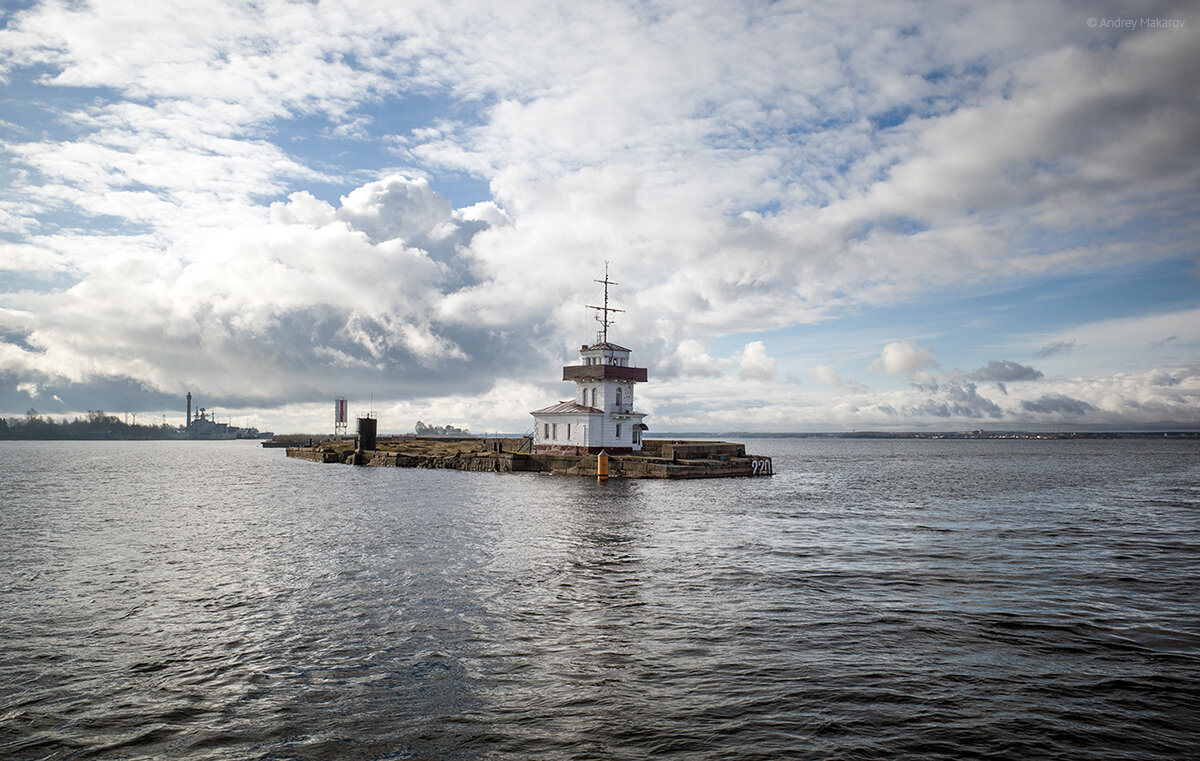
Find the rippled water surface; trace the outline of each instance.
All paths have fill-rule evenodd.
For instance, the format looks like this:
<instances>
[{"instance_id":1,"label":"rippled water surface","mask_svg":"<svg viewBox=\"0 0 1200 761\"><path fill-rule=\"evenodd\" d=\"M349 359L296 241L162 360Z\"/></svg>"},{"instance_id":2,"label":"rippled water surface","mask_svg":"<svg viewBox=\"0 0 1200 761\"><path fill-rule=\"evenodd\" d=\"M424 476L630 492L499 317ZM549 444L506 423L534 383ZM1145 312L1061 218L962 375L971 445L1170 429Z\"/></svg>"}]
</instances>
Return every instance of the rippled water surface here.
<instances>
[{"instance_id":1,"label":"rippled water surface","mask_svg":"<svg viewBox=\"0 0 1200 761\"><path fill-rule=\"evenodd\" d=\"M664 482L352 467L295 461L249 442L0 442L0 758L379 759L641 759L653 755L692 759L1095 758L1185 758L1200 745L1200 444L1176 441L878 441L750 440L750 450L775 457L774 478Z\"/></svg>"}]
</instances>

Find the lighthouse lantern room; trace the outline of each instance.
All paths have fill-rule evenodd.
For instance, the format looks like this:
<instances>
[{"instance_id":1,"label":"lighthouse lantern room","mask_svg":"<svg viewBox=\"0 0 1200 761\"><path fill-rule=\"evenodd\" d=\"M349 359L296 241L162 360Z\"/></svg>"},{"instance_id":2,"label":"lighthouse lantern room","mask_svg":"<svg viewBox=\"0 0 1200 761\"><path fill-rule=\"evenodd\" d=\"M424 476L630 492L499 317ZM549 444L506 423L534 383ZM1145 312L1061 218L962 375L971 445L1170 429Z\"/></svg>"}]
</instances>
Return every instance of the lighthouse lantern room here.
<instances>
[{"instance_id":1,"label":"lighthouse lantern room","mask_svg":"<svg viewBox=\"0 0 1200 761\"><path fill-rule=\"evenodd\" d=\"M648 428L643 422L644 414L634 409L634 384L647 381L647 369L632 366L630 360L631 350L608 341L609 313L624 311L609 306L609 286L618 284L609 280L606 262L604 279L595 281L604 285L604 306L588 306L598 311L597 320L601 326L596 343L580 347L580 364L563 367L563 380L576 382L575 398L532 412L534 419L533 452L550 454L623 453L641 450L642 433Z\"/></svg>"}]
</instances>

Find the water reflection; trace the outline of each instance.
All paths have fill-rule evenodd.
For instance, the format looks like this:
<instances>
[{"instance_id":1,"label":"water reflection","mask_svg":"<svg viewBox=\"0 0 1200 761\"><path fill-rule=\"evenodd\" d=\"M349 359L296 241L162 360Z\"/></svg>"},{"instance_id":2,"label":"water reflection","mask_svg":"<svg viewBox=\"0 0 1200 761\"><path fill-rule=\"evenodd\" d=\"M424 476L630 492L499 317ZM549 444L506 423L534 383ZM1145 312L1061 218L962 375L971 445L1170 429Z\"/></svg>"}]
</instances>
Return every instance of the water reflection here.
<instances>
[{"instance_id":1,"label":"water reflection","mask_svg":"<svg viewBox=\"0 0 1200 761\"><path fill-rule=\"evenodd\" d=\"M490 631L480 633L482 645L472 671L487 688L494 733L503 738L503 748L584 747L595 721L620 721L618 713L637 708L626 690L628 670L636 663L640 597L645 567L637 552L644 524L640 516L646 507L634 483L597 484L586 480L535 476L536 490L514 478L494 486L490 502L503 517L490 523L496 529L486 570L477 579L477 597L484 603ZM522 487L509 493L508 482Z\"/></svg>"}]
</instances>

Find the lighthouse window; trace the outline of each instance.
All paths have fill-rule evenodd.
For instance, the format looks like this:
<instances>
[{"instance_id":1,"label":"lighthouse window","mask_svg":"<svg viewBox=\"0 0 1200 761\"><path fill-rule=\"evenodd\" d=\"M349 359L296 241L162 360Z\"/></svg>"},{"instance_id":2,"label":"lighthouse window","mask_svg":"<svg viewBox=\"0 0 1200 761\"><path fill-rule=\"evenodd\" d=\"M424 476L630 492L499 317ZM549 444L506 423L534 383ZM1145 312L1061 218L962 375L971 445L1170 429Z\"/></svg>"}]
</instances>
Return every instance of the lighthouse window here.
<instances>
[{"instance_id":1,"label":"lighthouse window","mask_svg":"<svg viewBox=\"0 0 1200 761\"><path fill-rule=\"evenodd\" d=\"M591 392L591 405L589 406L596 407L597 405L597 389L592 387Z\"/></svg>"},{"instance_id":2,"label":"lighthouse window","mask_svg":"<svg viewBox=\"0 0 1200 761\"><path fill-rule=\"evenodd\" d=\"M615 435L617 439L620 439L621 435L621 424L617 422L615 429Z\"/></svg>"},{"instance_id":3,"label":"lighthouse window","mask_svg":"<svg viewBox=\"0 0 1200 761\"><path fill-rule=\"evenodd\" d=\"M552 439L557 440L557 424L553 424L552 427Z\"/></svg>"},{"instance_id":4,"label":"lighthouse window","mask_svg":"<svg viewBox=\"0 0 1200 761\"><path fill-rule=\"evenodd\" d=\"M571 424L567 423L569 424L566 424L566 439L569 441L571 438Z\"/></svg>"},{"instance_id":5,"label":"lighthouse window","mask_svg":"<svg viewBox=\"0 0 1200 761\"><path fill-rule=\"evenodd\" d=\"M619 386L616 390L616 404L619 408L622 404L622 390Z\"/></svg>"},{"instance_id":6,"label":"lighthouse window","mask_svg":"<svg viewBox=\"0 0 1200 761\"><path fill-rule=\"evenodd\" d=\"M547 441L550 437L550 424L544 424L544 434L543 438Z\"/></svg>"}]
</instances>

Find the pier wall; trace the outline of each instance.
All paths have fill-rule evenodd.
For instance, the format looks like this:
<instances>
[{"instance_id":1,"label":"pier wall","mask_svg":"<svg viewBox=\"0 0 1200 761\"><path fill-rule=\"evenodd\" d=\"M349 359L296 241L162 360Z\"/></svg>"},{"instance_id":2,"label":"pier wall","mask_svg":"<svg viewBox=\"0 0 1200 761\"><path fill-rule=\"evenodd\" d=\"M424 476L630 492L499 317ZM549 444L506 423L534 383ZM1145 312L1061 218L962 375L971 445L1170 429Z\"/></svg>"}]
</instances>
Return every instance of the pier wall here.
<instances>
[{"instance_id":1,"label":"pier wall","mask_svg":"<svg viewBox=\"0 0 1200 761\"><path fill-rule=\"evenodd\" d=\"M537 472L595 477L597 473L597 457L593 455L534 453L507 451L492 445L481 445L478 450L433 453L404 448L362 451L335 444L286 448L288 457L323 463L339 463L378 467L401 467L435 469L450 469L480 472ZM672 455L672 459L641 454L614 455L609 458L609 476L615 478L704 478L770 475L773 471L770 458L744 455L744 445L721 442L704 442L704 448L663 448ZM680 454L712 456L681 457Z\"/></svg>"},{"instance_id":2,"label":"pier wall","mask_svg":"<svg viewBox=\"0 0 1200 761\"><path fill-rule=\"evenodd\" d=\"M709 459L717 459L733 457L746 457L745 444L714 441L686 441L648 440L645 445L652 445L657 451L657 456L670 460Z\"/></svg>"}]
</instances>

